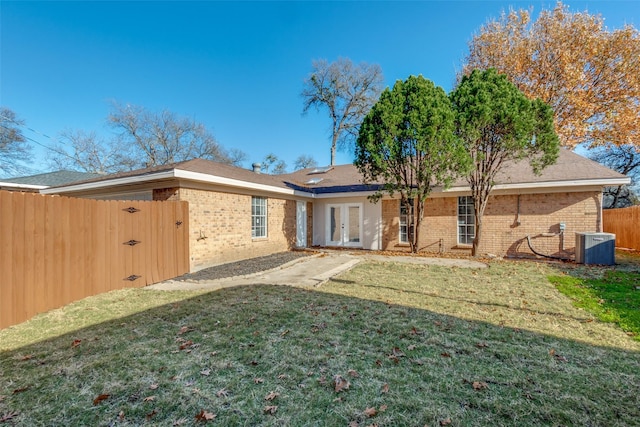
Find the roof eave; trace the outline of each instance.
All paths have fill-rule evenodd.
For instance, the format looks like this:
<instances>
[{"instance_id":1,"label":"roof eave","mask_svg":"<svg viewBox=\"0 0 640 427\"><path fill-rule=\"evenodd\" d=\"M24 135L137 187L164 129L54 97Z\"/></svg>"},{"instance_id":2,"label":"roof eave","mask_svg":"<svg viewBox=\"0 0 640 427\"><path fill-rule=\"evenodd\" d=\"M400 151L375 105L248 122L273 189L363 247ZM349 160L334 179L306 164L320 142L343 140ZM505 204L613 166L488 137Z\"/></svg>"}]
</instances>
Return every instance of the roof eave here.
<instances>
[{"instance_id":1,"label":"roof eave","mask_svg":"<svg viewBox=\"0 0 640 427\"><path fill-rule=\"evenodd\" d=\"M107 188L109 187L129 185L158 180L175 178L175 171L173 168L172 170L164 171L143 175L138 175L104 180L100 181L89 182L49 188L40 192L46 194L70 193Z\"/></svg>"},{"instance_id":2,"label":"roof eave","mask_svg":"<svg viewBox=\"0 0 640 427\"><path fill-rule=\"evenodd\" d=\"M50 186L42 185L28 184L24 184L9 182L4 182L0 181L0 187L22 188L27 189L33 189L40 190L48 188Z\"/></svg>"},{"instance_id":3,"label":"roof eave","mask_svg":"<svg viewBox=\"0 0 640 427\"><path fill-rule=\"evenodd\" d=\"M247 181L217 176L204 173L175 169L175 177L187 180L232 187L262 191L280 194L308 197L313 197L313 194L304 191L286 188L277 187L272 185L255 183Z\"/></svg>"},{"instance_id":4,"label":"roof eave","mask_svg":"<svg viewBox=\"0 0 640 427\"><path fill-rule=\"evenodd\" d=\"M631 180L629 177L623 177L621 178L602 178L592 179L572 180L537 182L501 184L497 184L493 186L492 190L514 190L534 188L551 188L572 187L595 186L599 186L606 187L611 186L626 185L630 184ZM470 191L470 186L455 186L442 191L443 192L453 192Z\"/></svg>"}]
</instances>

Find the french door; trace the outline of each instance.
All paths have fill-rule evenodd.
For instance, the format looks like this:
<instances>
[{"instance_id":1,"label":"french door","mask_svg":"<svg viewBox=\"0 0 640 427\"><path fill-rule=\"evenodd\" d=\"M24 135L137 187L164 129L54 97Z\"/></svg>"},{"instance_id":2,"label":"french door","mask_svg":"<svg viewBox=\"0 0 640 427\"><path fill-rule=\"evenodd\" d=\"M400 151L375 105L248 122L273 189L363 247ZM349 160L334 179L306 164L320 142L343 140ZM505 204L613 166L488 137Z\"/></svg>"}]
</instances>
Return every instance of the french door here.
<instances>
[{"instance_id":1,"label":"french door","mask_svg":"<svg viewBox=\"0 0 640 427\"><path fill-rule=\"evenodd\" d=\"M342 204L331 204L327 205L326 241L328 246L337 246L362 247L362 228L363 212L362 203L344 203Z\"/></svg>"}]
</instances>

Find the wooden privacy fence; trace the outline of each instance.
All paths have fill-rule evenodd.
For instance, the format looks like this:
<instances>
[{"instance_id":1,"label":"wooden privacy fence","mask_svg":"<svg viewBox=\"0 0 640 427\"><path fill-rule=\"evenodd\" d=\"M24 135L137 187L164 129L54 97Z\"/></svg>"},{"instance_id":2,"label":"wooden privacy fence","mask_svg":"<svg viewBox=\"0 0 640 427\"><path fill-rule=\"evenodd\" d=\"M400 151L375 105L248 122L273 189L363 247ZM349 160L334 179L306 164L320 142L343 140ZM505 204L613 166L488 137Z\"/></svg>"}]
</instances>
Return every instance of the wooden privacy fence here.
<instances>
[{"instance_id":1,"label":"wooden privacy fence","mask_svg":"<svg viewBox=\"0 0 640 427\"><path fill-rule=\"evenodd\" d=\"M35 194L0 191L0 328L19 323L37 314L89 296L127 287L141 287L186 273L189 269L188 228L188 202L150 201L104 201Z\"/></svg>"},{"instance_id":2,"label":"wooden privacy fence","mask_svg":"<svg viewBox=\"0 0 640 427\"><path fill-rule=\"evenodd\" d=\"M611 209L603 210L603 232L614 233L616 236L616 246L631 249L640 250L640 206L627 207L629 208Z\"/></svg>"}]
</instances>

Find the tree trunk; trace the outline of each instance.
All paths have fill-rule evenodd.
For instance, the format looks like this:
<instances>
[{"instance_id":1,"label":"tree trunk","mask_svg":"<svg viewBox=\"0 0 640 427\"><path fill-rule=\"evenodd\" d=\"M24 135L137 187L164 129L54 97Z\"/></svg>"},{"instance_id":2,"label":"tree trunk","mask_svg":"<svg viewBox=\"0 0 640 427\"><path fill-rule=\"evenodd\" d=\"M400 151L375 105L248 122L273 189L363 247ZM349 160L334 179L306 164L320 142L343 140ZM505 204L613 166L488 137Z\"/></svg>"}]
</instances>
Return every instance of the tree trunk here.
<instances>
[{"instance_id":1,"label":"tree trunk","mask_svg":"<svg viewBox=\"0 0 640 427\"><path fill-rule=\"evenodd\" d=\"M413 236L410 240L411 244L411 253L417 253L419 248L419 240L420 230L423 218L424 202L421 201L420 198L416 198L413 202L412 216L410 214L411 221L408 232L412 231Z\"/></svg>"},{"instance_id":2,"label":"tree trunk","mask_svg":"<svg viewBox=\"0 0 640 427\"><path fill-rule=\"evenodd\" d=\"M335 165L335 161L337 144L338 134L334 132L332 136L331 155L331 160L330 165L333 166Z\"/></svg>"},{"instance_id":3,"label":"tree trunk","mask_svg":"<svg viewBox=\"0 0 640 427\"><path fill-rule=\"evenodd\" d=\"M482 223L481 218L479 221L477 217L476 216L475 227L475 236L472 243L472 255L473 257L477 257L479 256L479 252L481 237L482 227Z\"/></svg>"}]
</instances>

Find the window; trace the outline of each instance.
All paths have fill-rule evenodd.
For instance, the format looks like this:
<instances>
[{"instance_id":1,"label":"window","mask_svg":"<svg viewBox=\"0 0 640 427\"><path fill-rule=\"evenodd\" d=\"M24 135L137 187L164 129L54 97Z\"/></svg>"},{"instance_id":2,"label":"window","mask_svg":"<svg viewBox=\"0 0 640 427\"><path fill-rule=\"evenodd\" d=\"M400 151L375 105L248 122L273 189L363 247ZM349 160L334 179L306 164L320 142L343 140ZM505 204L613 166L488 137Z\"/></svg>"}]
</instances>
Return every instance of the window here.
<instances>
[{"instance_id":1,"label":"window","mask_svg":"<svg viewBox=\"0 0 640 427\"><path fill-rule=\"evenodd\" d=\"M406 206L400 202L399 225L399 243L409 243L409 224L413 230L413 199L409 200L410 206L409 212L407 212Z\"/></svg>"},{"instance_id":2,"label":"window","mask_svg":"<svg viewBox=\"0 0 640 427\"><path fill-rule=\"evenodd\" d=\"M475 224L473 200L471 196L462 196L458 198L458 244L472 244L475 236Z\"/></svg>"},{"instance_id":3,"label":"window","mask_svg":"<svg viewBox=\"0 0 640 427\"><path fill-rule=\"evenodd\" d=\"M267 199L263 197L256 197L252 197L251 214L252 234L252 238L262 238L267 237Z\"/></svg>"}]
</instances>

